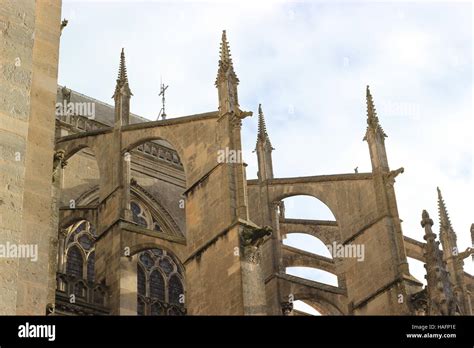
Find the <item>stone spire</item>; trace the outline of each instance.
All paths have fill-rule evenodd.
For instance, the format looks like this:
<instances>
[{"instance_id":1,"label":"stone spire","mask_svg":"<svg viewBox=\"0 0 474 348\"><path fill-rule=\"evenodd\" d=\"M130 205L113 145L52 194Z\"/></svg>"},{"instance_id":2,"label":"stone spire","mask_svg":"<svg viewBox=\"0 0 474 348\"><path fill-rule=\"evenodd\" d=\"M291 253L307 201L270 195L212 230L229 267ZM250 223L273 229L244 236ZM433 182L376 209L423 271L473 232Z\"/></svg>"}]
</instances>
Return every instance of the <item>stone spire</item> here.
<instances>
[{"instance_id":1,"label":"stone spire","mask_svg":"<svg viewBox=\"0 0 474 348\"><path fill-rule=\"evenodd\" d=\"M126 67L125 60L124 48L122 48L120 60L119 72L118 77L118 81L120 81L122 83L128 82Z\"/></svg>"},{"instance_id":2,"label":"stone spire","mask_svg":"<svg viewBox=\"0 0 474 348\"><path fill-rule=\"evenodd\" d=\"M448 230L452 230L452 226L443 197L439 187L437 187L438 199L439 218L440 222L440 231L441 233L446 232L448 232Z\"/></svg>"},{"instance_id":3,"label":"stone spire","mask_svg":"<svg viewBox=\"0 0 474 348\"><path fill-rule=\"evenodd\" d=\"M215 84L218 90L219 106L219 112L221 116L227 114L233 114L241 119L247 116L251 115L251 113L244 113L240 110L238 98L238 91L237 87L240 82L235 73L225 29L222 34L222 38L220 46L220 55L218 72Z\"/></svg>"},{"instance_id":4,"label":"stone spire","mask_svg":"<svg viewBox=\"0 0 474 348\"><path fill-rule=\"evenodd\" d=\"M122 48L120 59L120 63L119 70L114 93L113 98L115 102L115 127L120 127L124 125L128 125L130 116L130 99L133 94L132 93L129 87L127 72L125 61L124 49Z\"/></svg>"},{"instance_id":5,"label":"stone spire","mask_svg":"<svg viewBox=\"0 0 474 348\"><path fill-rule=\"evenodd\" d=\"M474 222L472 225L471 223L471 228L470 230L471 234L471 238L472 248L474 248ZM474 262L474 252L472 255L472 259Z\"/></svg>"},{"instance_id":6,"label":"stone spire","mask_svg":"<svg viewBox=\"0 0 474 348\"><path fill-rule=\"evenodd\" d=\"M265 120L261 105L259 103L258 111L259 115L258 126L258 131L256 147L255 151L257 152L258 164L258 173L257 173L259 180L264 181L268 179L272 179L273 177L272 152L273 148L268 135L266 128Z\"/></svg>"},{"instance_id":7,"label":"stone spire","mask_svg":"<svg viewBox=\"0 0 474 348\"><path fill-rule=\"evenodd\" d=\"M261 104L259 104L258 111L259 118L258 121L258 129L257 142L257 146L259 141L264 142L266 142L272 149L273 150L269 136L267 132L266 126L265 119L262 109Z\"/></svg>"},{"instance_id":8,"label":"stone spire","mask_svg":"<svg viewBox=\"0 0 474 348\"><path fill-rule=\"evenodd\" d=\"M369 129L372 130L378 134L382 139L388 136L386 134L383 130L379 122L371 93L368 85L367 84L366 91L367 114L367 125L368 123L366 134L363 140L367 140L367 134L369 131Z\"/></svg>"},{"instance_id":9,"label":"stone spire","mask_svg":"<svg viewBox=\"0 0 474 348\"><path fill-rule=\"evenodd\" d=\"M366 91L367 115L367 125L366 133L363 140L368 142L372 165L373 172L388 172L389 168L387 156L384 142L384 138L387 137L379 122L374 104L373 98L370 91L369 86L367 86Z\"/></svg>"},{"instance_id":10,"label":"stone spire","mask_svg":"<svg viewBox=\"0 0 474 348\"><path fill-rule=\"evenodd\" d=\"M472 310L468 293L464 279L464 266L463 257L458 249L457 242L457 236L453 229L441 191L438 186L438 203L440 227L440 238L443 249L444 259L446 261L451 283L453 285L453 289L461 314L470 314Z\"/></svg>"},{"instance_id":11,"label":"stone spire","mask_svg":"<svg viewBox=\"0 0 474 348\"><path fill-rule=\"evenodd\" d=\"M120 59L120 62L118 75L116 83L116 86L113 98L115 98L118 93L125 93L129 95L129 96L133 95L129 87L128 80L126 65L125 60L124 48L122 48Z\"/></svg>"},{"instance_id":12,"label":"stone spire","mask_svg":"<svg viewBox=\"0 0 474 348\"><path fill-rule=\"evenodd\" d=\"M426 242L424 255L426 264L424 266L427 273L425 277L427 281L428 311L428 315L454 315L456 310L456 302L453 291L446 268L446 262L443 261L442 252L439 248L439 242L436 241L436 234L432 232L433 221L429 216L426 210L423 209L421 225L425 230L425 234L424 238Z\"/></svg>"},{"instance_id":13,"label":"stone spire","mask_svg":"<svg viewBox=\"0 0 474 348\"><path fill-rule=\"evenodd\" d=\"M229 42L227 41L226 30L223 30L222 35L220 47L220 57L219 64L218 73L215 85L218 86L219 80L224 79L228 76L232 78L237 85L240 82L236 75L234 69L230 51Z\"/></svg>"}]
</instances>

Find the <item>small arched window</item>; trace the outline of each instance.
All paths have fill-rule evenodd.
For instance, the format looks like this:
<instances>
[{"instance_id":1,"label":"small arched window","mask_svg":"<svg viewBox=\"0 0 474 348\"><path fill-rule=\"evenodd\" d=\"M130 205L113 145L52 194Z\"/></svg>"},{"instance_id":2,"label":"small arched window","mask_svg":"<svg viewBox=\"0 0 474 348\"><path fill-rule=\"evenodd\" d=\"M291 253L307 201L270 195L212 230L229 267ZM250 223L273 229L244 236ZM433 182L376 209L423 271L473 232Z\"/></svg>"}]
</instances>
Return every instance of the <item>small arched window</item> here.
<instances>
[{"instance_id":1,"label":"small arched window","mask_svg":"<svg viewBox=\"0 0 474 348\"><path fill-rule=\"evenodd\" d=\"M182 268L176 258L168 252L161 249L156 248L143 251L138 254L137 275L137 315L181 315L185 314L184 299L183 273Z\"/></svg>"}]
</instances>

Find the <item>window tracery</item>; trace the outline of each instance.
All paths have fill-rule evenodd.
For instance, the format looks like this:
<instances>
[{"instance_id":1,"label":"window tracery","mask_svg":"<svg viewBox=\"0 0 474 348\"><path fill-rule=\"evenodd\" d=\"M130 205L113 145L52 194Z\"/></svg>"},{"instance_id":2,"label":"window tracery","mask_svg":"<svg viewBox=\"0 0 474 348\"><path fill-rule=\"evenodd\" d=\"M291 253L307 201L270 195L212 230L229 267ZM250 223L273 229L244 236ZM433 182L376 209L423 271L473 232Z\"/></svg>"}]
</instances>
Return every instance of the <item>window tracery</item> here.
<instances>
[{"instance_id":1,"label":"window tracery","mask_svg":"<svg viewBox=\"0 0 474 348\"><path fill-rule=\"evenodd\" d=\"M166 251L158 248L143 251L138 254L137 271L137 315L181 315L185 314L184 300L183 271L175 258Z\"/></svg>"}]
</instances>

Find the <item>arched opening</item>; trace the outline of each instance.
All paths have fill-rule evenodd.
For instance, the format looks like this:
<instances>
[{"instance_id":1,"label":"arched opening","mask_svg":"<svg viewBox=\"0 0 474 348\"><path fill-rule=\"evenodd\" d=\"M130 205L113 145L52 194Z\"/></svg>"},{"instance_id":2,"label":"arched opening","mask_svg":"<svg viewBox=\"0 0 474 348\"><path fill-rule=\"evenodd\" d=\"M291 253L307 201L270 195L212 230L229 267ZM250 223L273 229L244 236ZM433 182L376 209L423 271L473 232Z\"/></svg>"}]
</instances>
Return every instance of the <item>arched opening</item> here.
<instances>
[{"instance_id":1,"label":"arched opening","mask_svg":"<svg viewBox=\"0 0 474 348\"><path fill-rule=\"evenodd\" d=\"M68 207L72 209L80 205L78 201L81 196L92 189L99 186L100 178L100 173L95 154L90 148L86 147L77 152L67 160L67 164L63 169L63 176L61 184L60 202L60 206L64 207ZM98 203L95 201L93 202L80 203L83 205L92 205Z\"/></svg>"},{"instance_id":2,"label":"arched opening","mask_svg":"<svg viewBox=\"0 0 474 348\"><path fill-rule=\"evenodd\" d=\"M310 280L329 285L337 287L338 285L338 278L336 275L326 271L310 267L286 267L286 273L297 277Z\"/></svg>"},{"instance_id":3,"label":"arched opening","mask_svg":"<svg viewBox=\"0 0 474 348\"><path fill-rule=\"evenodd\" d=\"M321 316L322 314L312 306L301 300L297 300L293 302L293 309L294 311L302 313L304 315Z\"/></svg>"},{"instance_id":4,"label":"arched opening","mask_svg":"<svg viewBox=\"0 0 474 348\"><path fill-rule=\"evenodd\" d=\"M325 244L318 238L307 234L301 233L288 233L283 240L283 244L289 246L329 258L333 258L329 250Z\"/></svg>"},{"instance_id":5,"label":"arched opening","mask_svg":"<svg viewBox=\"0 0 474 348\"><path fill-rule=\"evenodd\" d=\"M154 248L141 251L137 255L137 315L182 315L186 314L185 303L184 272L183 267L171 252L158 248Z\"/></svg>"},{"instance_id":6,"label":"arched opening","mask_svg":"<svg viewBox=\"0 0 474 348\"><path fill-rule=\"evenodd\" d=\"M327 205L320 200L312 196L306 195L295 195L286 198L282 200L284 203L284 218L317 220L336 221L336 219L333 213Z\"/></svg>"},{"instance_id":7,"label":"arched opening","mask_svg":"<svg viewBox=\"0 0 474 348\"><path fill-rule=\"evenodd\" d=\"M410 274L425 286L427 285L426 278L425 280L426 270L424 266L424 262L415 259L407 256L407 260Z\"/></svg>"}]
</instances>

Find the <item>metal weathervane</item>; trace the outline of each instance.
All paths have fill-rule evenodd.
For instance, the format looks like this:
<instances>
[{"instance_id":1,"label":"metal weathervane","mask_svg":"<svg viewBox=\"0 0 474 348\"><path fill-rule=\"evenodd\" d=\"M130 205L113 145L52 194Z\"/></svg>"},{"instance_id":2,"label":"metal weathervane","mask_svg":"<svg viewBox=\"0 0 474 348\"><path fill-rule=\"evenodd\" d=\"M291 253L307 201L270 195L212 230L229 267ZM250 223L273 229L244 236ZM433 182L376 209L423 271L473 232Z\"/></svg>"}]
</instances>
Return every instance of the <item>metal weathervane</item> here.
<instances>
[{"instance_id":1,"label":"metal weathervane","mask_svg":"<svg viewBox=\"0 0 474 348\"><path fill-rule=\"evenodd\" d=\"M163 120L167 119L166 118L165 105L165 92L169 86L168 85L166 86L161 82L159 97L160 95L162 98L162 107L160 111L158 116L158 120L160 119L160 115Z\"/></svg>"}]
</instances>

